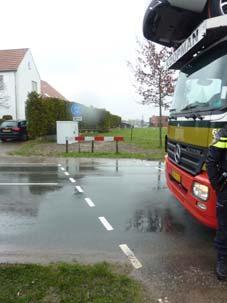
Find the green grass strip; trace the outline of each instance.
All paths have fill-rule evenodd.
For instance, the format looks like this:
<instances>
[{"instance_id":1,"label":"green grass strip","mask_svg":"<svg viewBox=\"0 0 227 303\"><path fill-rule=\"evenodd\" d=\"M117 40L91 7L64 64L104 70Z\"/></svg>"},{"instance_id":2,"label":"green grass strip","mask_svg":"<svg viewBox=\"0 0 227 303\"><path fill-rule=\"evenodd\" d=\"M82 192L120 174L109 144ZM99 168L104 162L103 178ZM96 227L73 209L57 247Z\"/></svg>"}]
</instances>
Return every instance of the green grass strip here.
<instances>
[{"instance_id":1,"label":"green grass strip","mask_svg":"<svg viewBox=\"0 0 227 303\"><path fill-rule=\"evenodd\" d=\"M96 135L107 136L123 136L126 143L132 143L138 147L146 149L155 149L159 148L159 129L157 128L135 128L131 130L132 129L114 129L108 132L101 133L97 132L96 133L90 132L84 132L83 135L88 136ZM166 132L167 134L167 129L163 127L162 133L163 145L164 147L165 138Z\"/></svg>"},{"instance_id":2,"label":"green grass strip","mask_svg":"<svg viewBox=\"0 0 227 303\"><path fill-rule=\"evenodd\" d=\"M64 264L54 264L46 266L36 265L0 265L0 302L9 303L37 303L41 302L52 303L119 303L139 303L144 302L143 298L144 294L140 285L136 282L125 275L113 273L110 267L106 262L94 265Z\"/></svg>"},{"instance_id":3,"label":"green grass strip","mask_svg":"<svg viewBox=\"0 0 227 303\"><path fill-rule=\"evenodd\" d=\"M8 154L14 156L43 156L58 157L87 158L105 158L118 159L122 158L129 159L155 160L163 160L165 153L164 149L150 149L149 152L144 153L134 152L123 152L115 153L114 151L94 152L95 153L89 152L81 152L69 151L68 153L64 152L53 151L47 152L41 148L40 149L40 144L46 143L53 144L52 142L48 142L43 140L35 139L37 140L31 140L22 144L16 151L9 152Z\"/></svg>"}]
</instances>

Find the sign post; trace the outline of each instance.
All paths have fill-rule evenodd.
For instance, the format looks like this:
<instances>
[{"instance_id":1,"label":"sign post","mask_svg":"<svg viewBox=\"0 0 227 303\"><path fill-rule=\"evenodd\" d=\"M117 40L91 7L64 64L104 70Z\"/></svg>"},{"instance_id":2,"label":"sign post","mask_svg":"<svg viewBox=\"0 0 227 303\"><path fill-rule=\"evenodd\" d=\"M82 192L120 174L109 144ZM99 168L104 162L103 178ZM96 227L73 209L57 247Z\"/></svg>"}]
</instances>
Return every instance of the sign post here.
<instances>
[{"instance_id":1,"label":"sign post","mask_svg":"<svg viewBox=\"0 0 227 303\"><path fill-rule=\"evenodd\" d=\"M66 153L68 153L68 137L66 137Z\"/></svg>"}]
</instances>

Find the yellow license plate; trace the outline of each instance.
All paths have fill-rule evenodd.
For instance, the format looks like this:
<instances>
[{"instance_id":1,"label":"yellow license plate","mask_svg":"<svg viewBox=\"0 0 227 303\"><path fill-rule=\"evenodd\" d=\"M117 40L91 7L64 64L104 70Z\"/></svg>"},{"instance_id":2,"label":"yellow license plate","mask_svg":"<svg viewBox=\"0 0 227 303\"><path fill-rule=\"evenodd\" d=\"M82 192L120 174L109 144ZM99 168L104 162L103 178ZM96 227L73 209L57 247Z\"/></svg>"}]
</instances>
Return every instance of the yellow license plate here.
<instances>
[{"instance_id":1,"label":"yellow license plate","mask_svg":"<svg viewBox=\"0 0 227 303\"><path fill-rule=\"evenodd\" d=\"M173 171L172 170L171 175L175 181L176 180L179 184L181 182L181 178L180 174L175 171Z\"/></svg>"}]
</instances>

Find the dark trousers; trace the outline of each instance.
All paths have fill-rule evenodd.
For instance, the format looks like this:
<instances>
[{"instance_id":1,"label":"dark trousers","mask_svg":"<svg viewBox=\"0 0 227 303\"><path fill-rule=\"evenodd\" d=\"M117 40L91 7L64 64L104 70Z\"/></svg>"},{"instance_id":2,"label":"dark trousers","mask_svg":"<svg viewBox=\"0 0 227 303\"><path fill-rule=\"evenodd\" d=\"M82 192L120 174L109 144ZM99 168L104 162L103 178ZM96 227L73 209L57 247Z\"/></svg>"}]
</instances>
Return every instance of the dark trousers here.
<instances>
[{"instance_id":1,"label":"dark trousers","mask_svg":"<svg viewBox=\"0 0 227 303\"><path fill-rule=\"evenodd\" d=\"M219 255L226 255L227 257L227 200L218 199L217 202L216 209L217 223L217 227L216 236L214 242L216 248Z\"/></svg>"}]
</instances>

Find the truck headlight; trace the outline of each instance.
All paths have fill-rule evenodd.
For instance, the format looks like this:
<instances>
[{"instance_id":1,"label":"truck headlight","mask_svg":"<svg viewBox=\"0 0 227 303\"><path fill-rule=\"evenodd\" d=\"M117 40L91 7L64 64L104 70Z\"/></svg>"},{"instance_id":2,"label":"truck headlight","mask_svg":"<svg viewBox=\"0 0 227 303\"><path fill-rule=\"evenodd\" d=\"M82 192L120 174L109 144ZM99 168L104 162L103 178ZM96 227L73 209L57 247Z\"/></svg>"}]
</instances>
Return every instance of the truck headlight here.
<instances>
[{"instance_id":1,"label":"truck headlight","mask_svg":"<svg viewBox=\"0 0 227 303\"><path fill-rule=\"evenodd\" d=\"M208 186L201 184L197 182L194 182L193 184L192 191L194 196L204 201L207 201L209 194L209 190Z\"/></svg>"}]
</instances>

